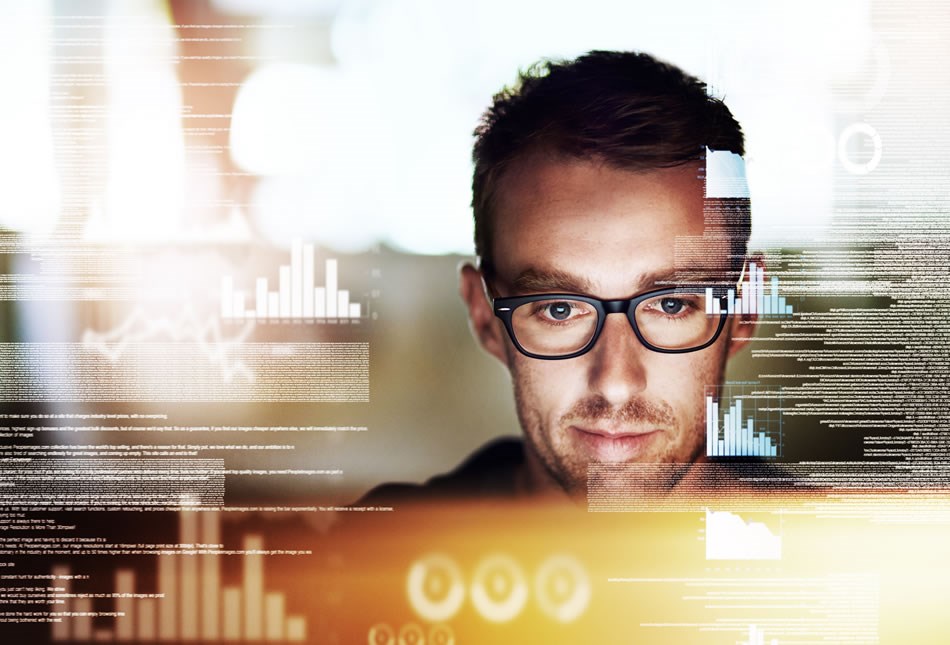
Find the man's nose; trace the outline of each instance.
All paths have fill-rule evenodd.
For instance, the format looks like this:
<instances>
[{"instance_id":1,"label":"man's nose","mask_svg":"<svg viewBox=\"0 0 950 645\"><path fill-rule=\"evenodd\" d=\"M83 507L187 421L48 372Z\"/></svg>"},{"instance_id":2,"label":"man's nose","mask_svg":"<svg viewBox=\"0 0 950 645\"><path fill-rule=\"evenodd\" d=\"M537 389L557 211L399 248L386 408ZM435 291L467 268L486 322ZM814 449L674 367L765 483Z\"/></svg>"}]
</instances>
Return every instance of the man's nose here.
<instances>
[{"instance_id":1,"label":"man's nose","mask_svg":"<svg viewBox=\"0 0 950 645\"><path fill-rule=\"evenodd\" d=\"M601 334L590 353L591 357L589 368L589 384L592 391L599 394L613 405L622 405L646 388L646 375L644 363L645 353L650 351L641 344L625 315L613 314L606 316Z\"/></svg>"}]
</instances>

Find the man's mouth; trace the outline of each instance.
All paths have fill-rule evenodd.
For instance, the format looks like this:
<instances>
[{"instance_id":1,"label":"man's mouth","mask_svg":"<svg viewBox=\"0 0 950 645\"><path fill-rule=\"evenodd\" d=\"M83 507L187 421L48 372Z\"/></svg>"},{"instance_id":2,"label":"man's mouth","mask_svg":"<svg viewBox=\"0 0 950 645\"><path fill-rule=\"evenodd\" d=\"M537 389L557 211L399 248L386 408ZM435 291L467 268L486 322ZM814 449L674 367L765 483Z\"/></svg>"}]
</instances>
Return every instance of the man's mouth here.
<instances>
[{"instance_id":1,"label":"man's mouth","mask_svg":"<svg viewBox=\"0 0 950 645\"><path fill-rule=\"evenodd\" d=\"M646 429L642 431L616 431L604 428L571 426L569 430L580 444L584 446L588 454L593 458L601 462L621 462L634 461L649 453L651 449L660 438L664 430L656 429Z\"/></svg>"}]
</instances>

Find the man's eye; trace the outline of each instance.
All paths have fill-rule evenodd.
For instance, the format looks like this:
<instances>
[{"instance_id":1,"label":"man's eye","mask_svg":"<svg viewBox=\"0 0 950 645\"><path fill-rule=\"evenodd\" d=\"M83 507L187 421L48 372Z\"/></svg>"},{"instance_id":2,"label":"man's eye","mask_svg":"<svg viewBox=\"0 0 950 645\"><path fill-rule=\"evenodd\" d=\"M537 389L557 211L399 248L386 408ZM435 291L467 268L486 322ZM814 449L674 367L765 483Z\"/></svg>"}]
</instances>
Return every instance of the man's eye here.
<instances>
[{"instance_id":1,"label":"man's eye","mask_svg":"<svg viewBox=\"0 0 950 645\"><path fill-rule=\"evenodd\" d=\"M677 298L667 297L660 300L660 308L663 313L669 315L675 315L682 312L686 307L686 303L682 300Z\"/></svg>"},{"instance_id":2,"label":"man's eye","mask_svg":"<svg viewBox=\"0 0 950 645\"><path fill-rule=\"evenodd\" d=\"M556 302L544 306L543 311L552 319L560 321L565 320L570 317L571 312L573 308L570 303L564 302Z\"/></svg>"}]
</instances>

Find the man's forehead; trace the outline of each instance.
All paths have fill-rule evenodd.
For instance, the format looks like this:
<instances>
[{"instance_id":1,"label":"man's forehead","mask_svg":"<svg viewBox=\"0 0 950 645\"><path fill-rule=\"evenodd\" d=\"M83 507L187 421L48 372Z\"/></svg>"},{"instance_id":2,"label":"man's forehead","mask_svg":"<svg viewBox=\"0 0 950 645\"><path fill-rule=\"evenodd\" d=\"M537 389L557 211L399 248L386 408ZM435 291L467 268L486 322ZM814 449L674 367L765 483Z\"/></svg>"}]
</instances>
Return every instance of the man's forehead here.
<instances>
[{"instance_id":1,"label":"man's forehead","mask_svg":"<svg viewBox=\"0 0 950 645\"><path fill-rule=\"evenodd\" d=\"M494 268L509 288L521 293L561 291L592 294L603 290L628 296L630 289L647 289L662 281L682 282L686 273L694 283L702 281L728 264L727 254L707 253L684 257L678 250L680 238L702 239L706 234L702 173L697 165L642 172L623 171L593 162L537 158L531 163L522 163L502 185L495 211Z\"/></svg>"},{"instance_id":2,"label":"man's forehead","mask_svg":"<svg viewBox=\"0 0 950 645\"><path fill-rule=\"evenodd\" d=\"M643 201L668 199L675 193L678 205L689 206L701 216L704 191L704 163L698 160L667 168L639 170L633 169L622 169L597 159L580 159L536 152L512 161L499 178L494 197L494 211L508 215L533 207L542 207L576 199L599 204L609 204L617 199L628 198L634 194L640 196Z\"/></svg>"}]
</instances>

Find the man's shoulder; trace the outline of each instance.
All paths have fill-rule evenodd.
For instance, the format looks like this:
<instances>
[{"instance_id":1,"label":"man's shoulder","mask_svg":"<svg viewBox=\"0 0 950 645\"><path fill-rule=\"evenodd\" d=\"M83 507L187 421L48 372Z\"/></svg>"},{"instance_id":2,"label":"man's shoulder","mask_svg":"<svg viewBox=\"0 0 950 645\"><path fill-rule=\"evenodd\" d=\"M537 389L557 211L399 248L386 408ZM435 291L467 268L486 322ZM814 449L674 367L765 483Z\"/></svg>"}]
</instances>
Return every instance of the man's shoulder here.
<instances>
[{"instance_id":1,"label":"man's shoulder","mask_svg":"<svg viewBox=\"0 0 950 645\"><path fill-rule=\"evenodd\" d=\"M431 478L423 484L389 483L375 487L356 502L355 506L392 506L404 504L450 501L454 499L497 498L514 497L516 490L516 475L524 461L524 448L522 440L512 437L503 437L492 440L474 452L452 471Z\"/></svg>"}]
</instances>

